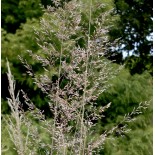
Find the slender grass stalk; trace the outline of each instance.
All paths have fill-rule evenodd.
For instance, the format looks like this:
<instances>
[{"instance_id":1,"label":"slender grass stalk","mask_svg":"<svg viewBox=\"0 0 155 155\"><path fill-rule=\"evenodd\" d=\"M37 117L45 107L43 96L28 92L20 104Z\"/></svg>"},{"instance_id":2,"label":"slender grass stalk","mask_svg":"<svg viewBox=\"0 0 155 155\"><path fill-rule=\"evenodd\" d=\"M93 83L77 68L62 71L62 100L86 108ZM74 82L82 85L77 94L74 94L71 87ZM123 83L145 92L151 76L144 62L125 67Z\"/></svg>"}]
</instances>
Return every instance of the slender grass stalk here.
<instances>
[{"instance_id":1,"label":"slender grass stalk","mask_svg":"<svg viewBox=\"0 0 155 155\"><path fill-rule=\"evenodd\" d=\"M89 13L89 23L88 32L88 36L87 45L88 43L87 47L88 45L86 52L87 52L86 55L86 63L85 61L86 65L85 67L84 81L84 85L83 96L82 107L82 111L81 126L81 139L84 139L84 142L81 142L80 147L81 149L80 150L82 149L83 150L82 153L84 155L85 145L85 138L86 140L85 136L86 136L84 128L85 124L84 126L84 118L85 106L86 98L85 94L86 95L87 82L88 78L87 80L88 74L87 76L88 72L88 63L89 59L90 45L90 34L91 22L92 6L92 0L90 0Z\"/></svg>"},{"instance_id":2,"label":"slender grass stalk","mask_svg":"<svg viewBox=\"0 0 155 155\"><path fill-rule=\"evenodd\" d=\"M62 48L63 40L62 38L60 51L60 55L59 62L60 60L58 71L58 78L57 87L57 91L56 96L58 93L58 92L60 85L60 78L62 66L62 61L61 63L62 59L63 49ZM58 102L57 100L55 105L54 112L54 125L53 130L52 137L54 137L55 133L56 125L56 121L58 114L57 108L58 106ZM53 154L54 140L55 139L52 138L51 155Z\"/></svg>"},{"instance_id":3,"label":"slender grass stalk","mask_svg":"<svg viewBox=\"0 0 155 155\"><path fill-rule=\"evenodd\" d=\"M19 94L19 92L15 98L14 90L15 92L15 85L13 77L11 73L10 67L9 66L9 62L7 61L8 72L7 74L9 82L9 91L11 98L12 99L8 99L8 103L12 111L12 115L15 120L15 125L16 123L14 130L16 131L12 131L14 140L18 142L14 142L18 149L17 152L18 150L19 155L23 155L25 151L24 146L21 130L21 122L22 116L20 116L19 109L19 103L20 105L18 98ZM18 135L13 135L16 133Z\"/></svg>"}]
</instances>

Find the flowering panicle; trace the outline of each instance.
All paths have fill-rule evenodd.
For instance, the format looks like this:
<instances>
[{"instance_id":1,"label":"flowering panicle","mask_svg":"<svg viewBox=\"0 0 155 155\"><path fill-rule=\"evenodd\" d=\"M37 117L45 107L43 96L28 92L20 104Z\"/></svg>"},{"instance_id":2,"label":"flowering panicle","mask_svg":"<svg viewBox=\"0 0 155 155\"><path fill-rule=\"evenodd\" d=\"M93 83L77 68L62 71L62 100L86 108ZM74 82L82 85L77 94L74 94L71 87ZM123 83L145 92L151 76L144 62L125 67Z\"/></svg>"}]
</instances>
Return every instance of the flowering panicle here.
<instances>
[{"instance_id":1,"label":"flowering panicle","mask_svg":"<svg viewBox=\"0 0 155 155\"><path fill-rule=\"evenodd\" d=\"M19 101L17 100L12 92L14 92L14 85L9 69L8 72L8 77L10 85L10 91L11 99L7 99L13 113L13 117L18 125L16 129L10 120L10 125L11 135L15 136L17 131L19 139L15 140L15 137L12 137L16 147L20 154L29 150L30 154L38 154L37 150L41 148L45 150L46 154L61 154L65 155L69 154L90 155L103 144L108 135L120 128L117 126L108 131L100 135L97 140L93 137L95 133L94 129L97 125L97 121L101 119L105 110L110 107L110 103L103 107L98 107L96 101L100 94L107 90L109 86L107 83L109 79L113 78L115 76L119 69L114 72L111 67L110 63L104 56L109 47L115 44L108 41L108 27L105 26L104 22L109 13L101 12L101 14L96 17L93 13L92 0L91 1L88 12L84 15L81 11L85 6L80 2L74 0L64 4L63 8L60 7L60 0L55 0L54 3L57 8L55 8L48 6L40 23L41 27L40 31L35 30L36 39L37 43L40 48L39 52L35 55L32 51L28 51L29 55L35 60L42 64L44 71L41 75L36 75L33 70L33 67L28 64L26 60L20 59L27 69L29 75L33 77L34 82L42 91L48 99L48 104L53 116L53 118L49 120L46 119L43 111L39 110L31 101L26 94L22 91L25 102L29 108L30 113L28 114L30 118L40 122L39 123L41 129L36 128L33 121L30 121L23 112L24 111L19 110ZM23 117L27 127L26 140L23 139L20 129L23 122ZM131 116L141 112L141 108L138 108L130 114L126 115L123 123L133 119ZM46 133L49 142L45 142L39 135L41 134L39 130ZM85 15L88 19L88 24L83 26L83 19ZM103 9L105 5L97 3L98 9ZM122 126L121 131L125 132L125 126ZM92 30L92 26L94 26L94 30ZM82 41L83 45L79 43ZM35 140L35 145L33 142Z\"/></svg>"}]
</instances>

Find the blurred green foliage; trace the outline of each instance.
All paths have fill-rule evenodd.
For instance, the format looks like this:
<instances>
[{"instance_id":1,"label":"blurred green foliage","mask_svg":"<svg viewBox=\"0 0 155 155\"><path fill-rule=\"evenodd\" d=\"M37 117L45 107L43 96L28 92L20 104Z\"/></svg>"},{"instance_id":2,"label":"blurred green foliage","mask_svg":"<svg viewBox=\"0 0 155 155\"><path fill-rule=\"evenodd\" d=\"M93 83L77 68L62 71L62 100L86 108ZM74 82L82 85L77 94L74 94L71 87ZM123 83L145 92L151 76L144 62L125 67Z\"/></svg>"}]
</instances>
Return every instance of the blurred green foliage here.
<instances>
[{"instance_id":1,"label":"blurred green foliage","mask_svg":"<svg viewBox=\"0 0 155 155\"><path fill-rule=\"evenodd\" d=\"M131 112L133 108L138 106L140 102L147 101L151 100L153 95L152 89L153 90L152 80L153 80L151 76L148 72L146 72L141 75L135 74L134 76L130 75L129 71L125 69L123 69L118 75L117 77L109 81L109 82L112 86L104 93L98 98L98 104L105 105L109 103L110 102L112 103L110 108L109 109L105 114L107 117L105 118L107 122L113 120L117 121L116 120L117 116L121 115L122 116L126 114L127 112Z\"/></svg>"},{"instance_id":2,"label":"blurred green foliage","mask_svg":"<svg viewBox=\"0 0 155 155\"><path fill-rule=\"evenodd\" d=\"M152 132L153 134L152 127L150 126L148 126L147 129L140 129L132 130L131 133L127 133L129 134L122 137L114 139L110 139L106 141L106 143L104 147L104 152L101 154L110 155L125 155L123 154L132 155L152 155L153 153L153 149L152 142L153 144ZM111 138L113 138L112 136Z\"/></svg>"},{"instance_id":3,"label":"blurred green foliage","mask_svg":"<svg viewBox=\"0 0 155 155\"><path fill-rule=\"evenodd\" d=\"M125 63L126 69L127 67L130 71L131 75L137 74L135 73L141 74L146 71L148 71L150 74L151 75L153 76L153 55L151 55L145 56L145 59L142 58L138 56L130 55L132 56L130 56L126 58L125 59Z\"/></svg>"},{"instance_id":4,"label":"blurred green foliage","mask_svg":"<svg viewBox=\"0 0 155 155\"><path fill-rule=\"evenodd\" d=\"M153 65L152 57L153 49L153 35L152 37L153 31L153 1L151 0L114 0L114 13L112 14L118 15L119 19L118 17L114 24L114 25L109 32L110 36L112 40L115 39L120 38L118 48L114 51L117 53L116 56L126 53L128 59L133 60L131 55L135 55L139 57L137 61L134 61L134 66L130 67L128 63L131 63L128 61L124 62L128 65L126 65L130 70L132 74L136 74L136 73L140 74L144 72L146 70L150 72L152 75L151 69L152 71ZM115 55L113 58L111 55L111 59L115 59ZM122 63L121 59L118 63Z\"/></svg>"},{"instance_id":5,"label":"blurred green foliage","mask_svg":"<svg viewBox=\"0 0 155 155\"><path fill-rule=\"evenodd\" d=\"M132 129L128 134L121 136L116 133L107 140L104 146L104 148L101 154L110 155L125 155L123 154L132 155L144 155L148 154L151 155L153 152L153 145L152 147L153 139L152 135L153 133L153 127L152 129L153 121L153 105L152 101L153 93L153 81L152 77L147 71L140 75L136 73L134 76L130 75L129 70L123 69L118 76L110 81L110 84L112 84L111 88L101 95L98 100L98 104L106 105L107 103L111 102L111 106L105 113L105 118L100 122L102 125L101 130L107 130L112 127L116 124L120 122L124 118L125 114L130 113L133 109L133 108L138 106L140 102L146 101L150 101L149 104L150 104L147 110L143 112L140 116L138 116L134 122L128 124L128 129Z\"/></svg>"},{"instance_id":6,"label":"blurred green foliage","mask_svg":"<svg viewBox=\"0 0 155 155\"><path fill-rule=\"evenodd\" d=\"M25 23L27 19L38 18L43 14L40 4L40 0L2 0L1 5L2 3L2 28L3 28L8 32L15 33L18 28L20 27L21 23Z\"/></svg>"}]
</instances>

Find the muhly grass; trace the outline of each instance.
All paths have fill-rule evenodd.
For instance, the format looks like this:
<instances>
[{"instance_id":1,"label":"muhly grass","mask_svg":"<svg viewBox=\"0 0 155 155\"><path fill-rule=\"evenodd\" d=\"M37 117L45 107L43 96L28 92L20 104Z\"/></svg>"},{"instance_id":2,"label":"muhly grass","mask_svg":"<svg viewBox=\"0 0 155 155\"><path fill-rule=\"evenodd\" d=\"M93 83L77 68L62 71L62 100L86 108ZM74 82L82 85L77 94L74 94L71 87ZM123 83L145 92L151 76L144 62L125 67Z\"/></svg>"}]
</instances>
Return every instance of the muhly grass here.
<instances>
[{"instance_id":1,"label":"muhly grass","mask_svg":"<svg viewBox=\"0 0 155 155\"><path fill-rule=\"evenodd\" d=\"M8 103L11 109L11 115L4 118L8 127L10 138L14 144L17 154L22 155L33 154L66 155L70 154L87 155L98 154L99 150L102 149L106 139L115 132L119 132L120 135L130 131L127 127L127 123L134 120L137 115L141 113L143 109L147 109L148 103L141 104L130 113L126 114L123 120L118 124L100 134L96 133L98 122L104 115L104 111L110 107L111 102L105 106L97 106L96 101L100 94L107 90L110 85L106 84L108 80L115 77L120 68L114 71L111 66L109 61L103 56L111 45L112 48L117 42L110 43L107 36L108 28L104 23L109 15L109 12L101 12L99 16L94 17L93 6L97 6L99 10L106 6L102 4L90 1L89 6L88 3L86 13L88 20L87 25L83 25L81 10L84 10L86 4L75 0L72 1L68 3L65 3L63 8L59 7L58 1L55 1L57 8L55 12L55 8L48 6L43 18L40 22L41 30L35 30L36 40L42 52L39 54L35 54L31 51L27 51L34 60L39 62L44 71L39 75L34 72L32 66L24 59L20 55L19 57L21 61L27 69L27 73L31 76L35 84L41 89L48 101L49 107L53 116L51 119L46 119L44 112L36 107L37 103L34 104L29 98L26 93L22 90L15 94L15 82L10 70L9 64L7 61L10 99L8 97ZM76 34L80 34L85 41L85 46L83 47L77 44L78 37L76 37ZM21 103L19 99L19 94L22 94L24 99L24 103ZM28 105L28 110L24 111L22 107L23 104ZM92 22L95 25L95 29L92 33ZM54 76L56 77L55 82L50 79Z\"/></svg>"}]
</instances>

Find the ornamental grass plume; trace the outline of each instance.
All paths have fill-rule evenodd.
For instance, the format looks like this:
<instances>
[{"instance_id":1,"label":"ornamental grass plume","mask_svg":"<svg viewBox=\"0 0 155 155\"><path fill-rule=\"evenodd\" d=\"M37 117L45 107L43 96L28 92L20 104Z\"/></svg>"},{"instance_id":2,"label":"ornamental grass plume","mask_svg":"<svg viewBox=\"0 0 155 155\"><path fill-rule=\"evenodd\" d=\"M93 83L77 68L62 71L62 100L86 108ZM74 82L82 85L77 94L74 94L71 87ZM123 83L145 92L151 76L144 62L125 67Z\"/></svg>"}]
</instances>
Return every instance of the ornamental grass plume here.
<instances>
[{"instance_id":1,"label":"ornamental grass plume","mask_svg":"<svg viewBox=\"0 0 155 155\"><path fill-rule=\"evenodd\" d=\"M141 110L146 108L147 104L141 105L125 116L121 123L123 125L120 129L119 124L97 136L96 131L98 120L104 117L104 111L110 107L110 103L103 107L98 107L96 101L99 95L108 89L109 85L107 84L108 80L114 77L119 70L120 69L114 71L109 62L104 56L109 47L113 47L117 41L112 43L108 42L108 27L105 23L107 20L110 11L106 12L101 11L106 7L101 3L90 0L89 5L80 1L75 0L65 3L63 7L59 7L59 0L55 1L56 8L54 7L48 6L40 22L41 30L35 30L36 40L40 50L36 55L32 51L28 51L29 54L34 60L39 62L44 71L39 75L34 72L32 66L28 64L20 55L19 57L21 61L27 69L27 73L31 76L37 86L41 89L48 101L49 107L53 115L51 119L46 119L44 112L37 108L28 97L26 93L22 90L15 96L14 92L15 88L15 84L8 63L8 72L10 99L7 100L12 112L11 116L5 119L9 127L10 136L15 146L16 151L20 155L34 154L61 155L76 155L88 155L97 154L98 150L102 147L107 137L115 131L119 131L121 133L127 132L126 123L133 120L133 116L135 116L141 112ZM23 96L26 102L21 104L19 100L19 94L20 92ZM22 104L27 104L29 110L25 112L22 108ZM98 16L95 16L94 6L101 12ZM84 24L84 17L89 22ZM82 40L84 44L82 45L78 42ZM56 76L55 80L51 79Z\"/></svg>"}]
</instances>

